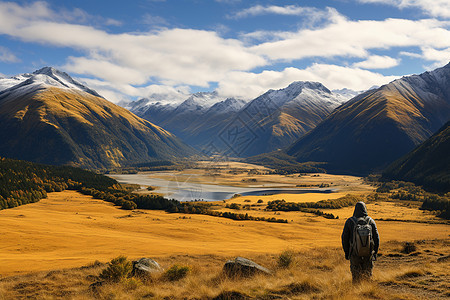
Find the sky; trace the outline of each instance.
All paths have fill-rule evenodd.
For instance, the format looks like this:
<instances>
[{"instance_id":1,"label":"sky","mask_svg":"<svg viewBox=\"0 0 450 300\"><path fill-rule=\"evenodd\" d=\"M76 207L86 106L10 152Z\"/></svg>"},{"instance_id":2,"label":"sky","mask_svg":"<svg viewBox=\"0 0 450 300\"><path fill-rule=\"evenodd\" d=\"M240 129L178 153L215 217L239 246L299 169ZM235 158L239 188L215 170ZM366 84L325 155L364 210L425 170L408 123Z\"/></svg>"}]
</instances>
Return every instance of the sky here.
<instances>
[{"instance_id":1,"label":"sky","mask_svg":"<svg viewBox=\"0 0 450 300\"><path fill-rule=\"evenodd\" d=\"M158 95L169 101L179 101L191 93L203 91L217 91L221 96L251 99L270 89L284 88L294 81L317 81L332 89L347 88L358 91L385 84L404 75L417 74L446 65L450 60L450 0L310 0L288 1L202 0L136 0L130 1L53 0L49 1L0 1L0 77L32 72L44 66L52 66L67 73L95 90L109 100L117 103Z\"/></svg>"}]
</instances>

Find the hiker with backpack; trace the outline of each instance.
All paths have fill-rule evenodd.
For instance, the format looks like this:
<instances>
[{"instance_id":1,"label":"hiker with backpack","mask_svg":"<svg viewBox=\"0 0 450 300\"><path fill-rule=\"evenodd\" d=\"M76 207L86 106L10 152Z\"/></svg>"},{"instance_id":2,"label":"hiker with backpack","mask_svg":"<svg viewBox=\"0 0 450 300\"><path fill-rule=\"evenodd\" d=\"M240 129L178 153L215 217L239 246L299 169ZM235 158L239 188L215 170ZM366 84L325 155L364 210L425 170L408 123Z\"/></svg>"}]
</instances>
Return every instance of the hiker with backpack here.
<instances>
[{"instance_id":1,"label":"hiker with backpack","mask_svg":"<svg viewBox=\"0 0 450 300\"><path fill-rule=\"evenodd\" d=\"M379 247L379 236L375 222L372 218L368 216L366 206L364 202L358 202L355 206L354 212L352 217L346 220L341 238L342 240L342 244L345 254L345 258L350 261L350 267L352 274L353 282L356 283L364 279L370 279L372 275L373 263L376 259Z\"/></svg>"}]
</instances>

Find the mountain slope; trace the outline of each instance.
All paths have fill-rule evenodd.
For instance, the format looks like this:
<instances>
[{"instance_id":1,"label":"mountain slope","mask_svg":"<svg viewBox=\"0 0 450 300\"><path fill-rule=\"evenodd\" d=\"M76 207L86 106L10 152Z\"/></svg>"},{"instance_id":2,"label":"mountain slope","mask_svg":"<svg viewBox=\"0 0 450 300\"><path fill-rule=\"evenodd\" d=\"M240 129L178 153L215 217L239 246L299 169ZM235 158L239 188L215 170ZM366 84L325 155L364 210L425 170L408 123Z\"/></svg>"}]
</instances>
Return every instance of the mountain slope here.
<instances>
[{"instance_id":1,"label":"mountain slope","mask_svg":"<svg viewBox=\"0 0 450 300\"><path fill-rule=\"evenodd\" d=\"M422 144L406 155L392 163L383 173L383 177L386 179L409 181L425 187L429 189L446 192L450 192L450 120L436 133Z\"/></svg>"},{"instance_id":2,"label":"mountain slope","mask_svg":"<svg viewBox=\"0 0 450 300\"><path fill-rule=\"evenodd\" d=\"M313 161L327 162L329 170L337 172L346 172L364 174L373 171L380 170L409 151L429 137L450 119L450 64L444 67L433 71L396 80L377 89L368 91L354 98L340 107L313 130L296 142L286 150L287 154L296 157L298 162Z\"/></svg>"},{"instance_id":3,"label":"mountain slope","mask_svg":"<svg viewBox=\"0 0 450 300\"><path fill-rule=\"evenodd\" d=\"M24 81L0 93L0 155L8 157L51 164L66 164L88 168L109 168L162 159L174 159L196 154L195 150L187 146L172 134L161 128L100 97L97 93L76 82L67 75L51 68L45 68L35 72Z\"/></svg>"}]
</instances>

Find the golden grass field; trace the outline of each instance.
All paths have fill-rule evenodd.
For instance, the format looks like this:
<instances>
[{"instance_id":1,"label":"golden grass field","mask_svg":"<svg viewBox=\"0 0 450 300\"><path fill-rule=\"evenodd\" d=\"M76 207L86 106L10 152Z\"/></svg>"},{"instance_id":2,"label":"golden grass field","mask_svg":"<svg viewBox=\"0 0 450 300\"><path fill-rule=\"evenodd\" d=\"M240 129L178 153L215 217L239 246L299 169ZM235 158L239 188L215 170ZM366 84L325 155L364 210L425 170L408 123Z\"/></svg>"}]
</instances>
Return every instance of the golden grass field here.
<instances>
[{"instance_id":1,"label":"golden grass field","mask_svg":"<svg viewBox=\"0 0 450 300\"><path fill-rule=\"evenodd\" d=\"M272 212L263 210L268 201L279 199L290 201L315 201L337 198L347 193L352 185L359 186L353 190L355 194L370 192L373 188L363 185L360 178L348 176L334 177L328 174L322 177L290 177L275 175L266 175L265 181L284 182L294 180L306 182L336 182L344 189L335 194L309 194L236 197L219 204L223 206L221 210L233 211L223 207L232 202L250 205L250 209L238 211L254 216L274 217L289 220L288 224L251 221L239 221L203 215L170 214L162 211L139 210L125 211L106 202L71 191L52 193L40 202L0 211L0 259L0 299L32 298L39 299L69 298L74 299L96 299L183 298L209 299L227 291L235 291L254 299L282 299L335 298L352 299L356 297L380 299L393 299L396 294L398 299L423 299L449 296L450 282L449 260L436 261L450 252L450 228L448 223L435 217L432 213L419 210L417 206L393 202L375 202L367 205L369 213L376 220L381 239L380 258L374 270L374 282L352 287L348 264L340 248L340 237L345 219L352 215L353 207L329 210L340 219L329 219L302 212ZM122 254L133 260L140 257L154 257L166 269L174 264L192 266L188 277L178 282L168 282L159 277L147 283L131 282L105 286L94 292L89 287L106 262ZM274 271L276 275L269 278L262 276L244 280L227 279L220 276L224 261L237 256L248 257ZM279 254L287 248L295 254L295 263L287 269L279 269L276 262ZM417 255L401 255L402 242L419 241ZM242 174L236 174L230 181L240 182ZM300 293L297 284L311 287ZM383 221L379 219L394 219L397 221ZM259 199L263 200L263 204L256 204ZM103 263L93 265L94 260Z\"/></svg>"}]
</instances>

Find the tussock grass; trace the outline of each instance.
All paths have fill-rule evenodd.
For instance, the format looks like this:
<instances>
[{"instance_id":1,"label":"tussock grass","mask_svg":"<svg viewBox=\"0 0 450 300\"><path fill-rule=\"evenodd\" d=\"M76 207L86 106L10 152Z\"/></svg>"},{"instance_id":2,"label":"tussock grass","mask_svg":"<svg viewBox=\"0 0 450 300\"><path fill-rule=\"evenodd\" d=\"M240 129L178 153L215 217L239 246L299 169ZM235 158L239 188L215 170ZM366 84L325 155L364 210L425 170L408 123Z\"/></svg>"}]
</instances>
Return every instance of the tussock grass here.
<instances>
[{"instance_id":1,"label":"tussock grass","mask_svg":"<svg viewBox=\"0 0 450 300\"><path fill-rule=\"evenodd\" d=\"M445 264L437 262L436 255L400 258L409 260L406 264L396 258L381 256L374 270L373 280L353 285L348 262L344 258L339 248L319 248L300 252L290 249L278 254L261 254L247 257L271 270L273 275L260 274L247 278L229 278L222 273L224 262L231 257L209 255L187 256L183 255L160 258L159 262L166 271L152 276L152 280L143 280L139 278L128 277L116 282L107 280L98 285L99 276L113 263L105 264L96 262L80 268L43 272L0 279L0 299L22 299L26 298L45 299L208 299L383 299L404 299L445 298L449 285L449 271ZM287 251L292 262L284 267L279 267L279 258ZM448 240L429 247L434 250L447 251ZM171 272L184 274L176 280L168 280L167 275ZM391 243L386 245L391 250L398 249L401 243Z\"/></svg>"}]
</instances>

